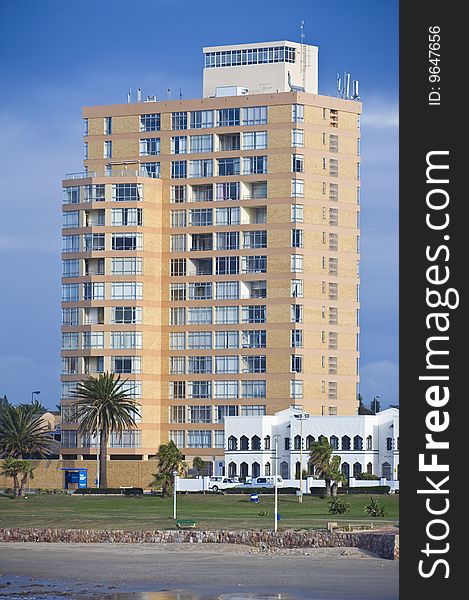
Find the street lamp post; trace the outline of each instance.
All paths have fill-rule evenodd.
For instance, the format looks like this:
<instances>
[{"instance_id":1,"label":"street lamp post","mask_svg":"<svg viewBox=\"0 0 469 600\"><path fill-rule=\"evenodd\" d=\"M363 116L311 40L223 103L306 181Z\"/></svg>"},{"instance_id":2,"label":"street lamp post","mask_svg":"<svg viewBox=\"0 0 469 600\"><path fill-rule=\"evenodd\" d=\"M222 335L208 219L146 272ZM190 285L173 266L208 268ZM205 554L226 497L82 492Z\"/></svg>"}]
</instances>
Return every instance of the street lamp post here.
<instances>
[{"instance_id":1,"label":"street lamp post","mask_svg":"<svg viewBox=\"0 0 469 600\"><path fill-rule=\"evenodd\" d=\"M273 435L274 441L275 452L274 459L275 463L274 476L274 531L277 532L278 524L278 444L279 434Z\"/></svg>"},{"instance_id":2,"label":"street lamp post","mask_svg":"<svg viewBox=\"0 0 469 600\"><path fill-rule=\"evenodd\" d=\"M302 469L303 447L303 421L309 419L309 414L305 413L300 413L294 415L296 419L300 421L300 478L299 476L300 482L300 492L298 498L300 503L302 503L303 495L303 486Z\"/></svg>"},{"instance_id":3,"label":"street lamp post","mask_svg":"<svg viewBox=\"0 0 469 600\"><path fill-rule=\"evenodd\" d=\"M172 473L174 479L173 490L173 519L176 520L177 516L177 485L178 471L174 470Z\"/></svg>"},{"instance_id":4,"label":"street lamp post","mask_svg":"<svg viewBox=\"0 0 469 600\"><path fill-rule=\"evenodd\" d=\"M32 391L31 396L31 401L33 404L34 400L34 396L37 395L38 395L42 392L38 391Z\"/></svg>"}]
</instances>

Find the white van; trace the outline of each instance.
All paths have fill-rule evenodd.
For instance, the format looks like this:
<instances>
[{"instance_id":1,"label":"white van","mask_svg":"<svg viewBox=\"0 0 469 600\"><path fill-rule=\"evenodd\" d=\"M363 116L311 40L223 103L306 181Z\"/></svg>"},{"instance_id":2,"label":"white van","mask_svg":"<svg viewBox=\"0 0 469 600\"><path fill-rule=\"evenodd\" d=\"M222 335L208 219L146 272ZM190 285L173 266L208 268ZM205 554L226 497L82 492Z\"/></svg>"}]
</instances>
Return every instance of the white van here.
<instances>
[{"instance_id":1,"label":"white van","mask_svg":"<svg viewBox=\"0 0 469 600\"><path fill-rule=\"evenodd\" d=\"M230 488L236 487L239 483L230 478L223 476L211 476L209 482L208 489L216 492L224 490Z\"/></svg>"},{"instance_id":2,"label":"white van","mask_svg":"<svg viewBox=\"0 0 469 600\"><path fill-rule=\"evenodd\" d=\"M254 478L237 487L243 487L260 488L264 487L267 488L271 488L275 486L275 476L266 476ZM281 476L277 476L277 487L285 487L285 482Z\"/></svg>"}]
</instances>

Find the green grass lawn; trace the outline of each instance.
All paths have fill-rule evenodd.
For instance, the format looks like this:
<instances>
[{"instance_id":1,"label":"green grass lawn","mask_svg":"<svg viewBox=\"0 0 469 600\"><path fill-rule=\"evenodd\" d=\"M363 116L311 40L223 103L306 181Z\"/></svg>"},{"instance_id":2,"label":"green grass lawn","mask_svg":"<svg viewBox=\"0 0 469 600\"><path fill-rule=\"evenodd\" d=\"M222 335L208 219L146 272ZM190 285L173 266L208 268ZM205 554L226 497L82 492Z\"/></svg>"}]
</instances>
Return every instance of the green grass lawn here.
<instances>
[{"instance_id":1,"label":"green grass lawn","mask_svg":"<svg viewBox=\"0 0 469 600\"><path fill-rule=\"evenodd\" d=\"M172 498L163 498L155 496L129 497L101 497L53 495L44 495L18 499L0 498L0 528L16 527L106 529L129 529L142 530L174 528ZM256 528L273 529L274 500L273 495L260 495L260 502L256 504L249 502L249 496L233 495L177 495L178 518L196 520L199 529L241 529ZM385 517L381 519L371 519L365 515L363 508L370 500L370 495L351 495L346 497L351 505L351 511L345 516L328 515L328 499L305 496L301 505L294 495L279 495L280 529L301 529L324 528L327 521L334 521L374 523L375 528L380 524L398 524L398 495L379 495L373 496L385 505ZM261 516L259 512L267 512L268 516Z\"/></svg>"}]
</instances>

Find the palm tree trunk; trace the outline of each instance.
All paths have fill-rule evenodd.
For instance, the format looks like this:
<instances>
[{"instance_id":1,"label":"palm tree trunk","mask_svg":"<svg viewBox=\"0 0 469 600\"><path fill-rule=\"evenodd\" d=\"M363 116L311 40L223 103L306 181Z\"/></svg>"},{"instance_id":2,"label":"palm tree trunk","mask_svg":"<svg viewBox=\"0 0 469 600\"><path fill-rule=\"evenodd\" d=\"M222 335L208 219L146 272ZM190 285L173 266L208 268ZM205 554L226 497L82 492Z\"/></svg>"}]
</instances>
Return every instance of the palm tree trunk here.
<instances>
[{"instance_id":1,"label":"palm tree trunk","mask_svg":"<svg viewBox=\"0 0 469 600\"><path fill-rule=\"evenodd\" d=\"M15 497L19 497L19 483L17 475L14 475L13 478L13 496Z\"/></svg>"},{"instance_id":2,"label":"palm tree trunk","mask_svg":"<svg viewBox=\"0 0 469 600\"><path fill-rule=\"evenodd\" d=\"M325 494L327 497L331 496L331 479L326 477L325 480Z\"/></svg>"},{"instance_id":3,"label":"palm tree trunk","mask_svg":"<svg viewBox=\"0 0 469 600\"><path fill-rule=\"evenodd\" d=\"M108 433L104 430L100 430L100 444L99 457L100 461L99 468L99 488L108 488L107 479L107 455L108 437Z\"/></svg>"}]
</instances>

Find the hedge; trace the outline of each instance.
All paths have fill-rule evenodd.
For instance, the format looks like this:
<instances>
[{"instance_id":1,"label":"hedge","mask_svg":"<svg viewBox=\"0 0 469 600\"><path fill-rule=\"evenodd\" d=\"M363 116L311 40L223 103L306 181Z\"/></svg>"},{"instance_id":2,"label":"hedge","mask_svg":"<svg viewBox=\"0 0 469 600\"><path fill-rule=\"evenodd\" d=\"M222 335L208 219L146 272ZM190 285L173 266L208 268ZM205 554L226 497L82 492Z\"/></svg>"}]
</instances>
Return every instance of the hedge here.
<instances>
[{"instance_id":1,"label":"hedge","mask_svg":"<svg viewBox=\"0 0 469 600\"><path fill-rule=\"evenodd\" d=\"M143 489L136 487L134 488L82 488L74 490L74 494L89 495L143 495Z\"/></svg>"},{"instance_id":2,"label":"hedge","mask_svg":"<svg viewBox=\"0 0 469 600\"><path fill-rule=\"evenodd\" d=\"M390 491L390 486L384 485L386 486L355 487L348 487L344 486L340 488L338 488L338 492L342 494L388 494Z\"/></svg>"},{"instance_id":3,"label":"hedge","mask_svg":"<svg viewBox=\"0 0 469 600\"><path fill-rule=\"evenodd\" d=\"M223 490L224 493L229 494L274 494L276 488L253 487L255 488L230 488ZM288 487L278 487L277 490L278 494L295 494L300 488Z\"/></svg>"}]
</instances>

